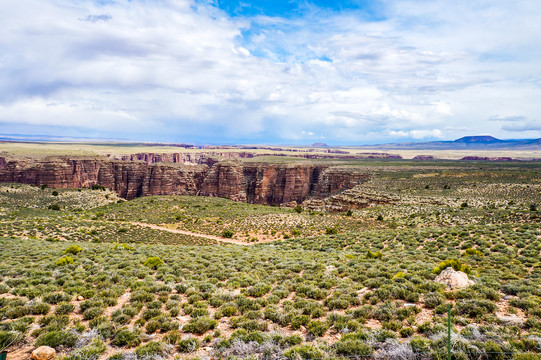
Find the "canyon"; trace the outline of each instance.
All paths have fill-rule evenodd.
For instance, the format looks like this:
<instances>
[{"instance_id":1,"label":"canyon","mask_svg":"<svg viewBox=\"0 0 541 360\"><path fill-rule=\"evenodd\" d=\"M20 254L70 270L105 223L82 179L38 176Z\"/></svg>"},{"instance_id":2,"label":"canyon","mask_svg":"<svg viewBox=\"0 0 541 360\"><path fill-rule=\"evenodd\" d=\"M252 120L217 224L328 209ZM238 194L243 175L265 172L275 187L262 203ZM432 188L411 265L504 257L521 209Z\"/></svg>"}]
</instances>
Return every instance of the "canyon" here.
<instances>
[{"instance_id":1,"label":"canyon","mask_svg":"<svg viewBox=\"0 0 541 360\"><path fill-rule=\"evenodd\" d=\"M344 167L318 163L300 162L273 163L273 162L240 161L237 159L252 158L253 154L241 152L232 152L219 155L204 153L166 153L162 154L144 153L118 156L110 155L103 157L79 157L57 156L38 159L8 156L0 156L0 182L25 183L39 186L44 185L55 188L81 188L99 185L113 190L120 196L128 200L143 196L158 195L192 195L224 197L233 200L251 203L277 205L295 202L299 204L308 199L320 199L333 195L362 183L369 179L369 174L353 167Z\"/></svg>"}]
</instances>

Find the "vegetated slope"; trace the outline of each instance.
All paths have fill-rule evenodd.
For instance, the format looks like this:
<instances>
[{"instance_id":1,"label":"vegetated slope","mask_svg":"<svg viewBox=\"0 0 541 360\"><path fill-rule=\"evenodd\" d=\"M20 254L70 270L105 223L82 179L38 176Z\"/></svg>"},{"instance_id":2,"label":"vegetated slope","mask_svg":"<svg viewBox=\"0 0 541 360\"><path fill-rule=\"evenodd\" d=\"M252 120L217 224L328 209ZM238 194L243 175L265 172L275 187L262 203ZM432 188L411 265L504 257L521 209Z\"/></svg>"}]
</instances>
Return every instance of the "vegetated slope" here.
<instances>
[{"instance_id":1,"label":"vegetated slope","mask_svg":"<svg viewBox=\"0 0 541 360\"><path fill-rule=\"evenodd\" d=\"M62 190L33 188L27 185L5 185L0 190L1 254L0 273L0 338L15 340L10 349L26 353L42 343L53 346L64 355L93 354L114 359L145 356L228 357L246 358L250 356L296 359L374 357L388 360L399 354L407 359L438 359L446 357L446 311L452 305L453 356L466 359L491 358L510 359L520 353L530 353L533 359L541 353L541 286L539 192L539 170L530 164L495 166L453 163L439 169L410 166L378 168L372 180L351 191L389 198L388 203L336 213L236 203L225 199L193 197L148 197L120 203L105 190ZM136 232L129 222L138 221L206 232L233 232L232 238L248 239L243 232L254 233L263 224L260 219L271 219L267 231L292 238L253 246L219 245L190 246L188 242L172 241L161 232L149 233ZM461 290L450 290L435 281L434 267L453 258L476 284ZM46 208L62 198L84 197L97 206L80 209L66 201L58 211Z\"/></svg>"}]
</instances>

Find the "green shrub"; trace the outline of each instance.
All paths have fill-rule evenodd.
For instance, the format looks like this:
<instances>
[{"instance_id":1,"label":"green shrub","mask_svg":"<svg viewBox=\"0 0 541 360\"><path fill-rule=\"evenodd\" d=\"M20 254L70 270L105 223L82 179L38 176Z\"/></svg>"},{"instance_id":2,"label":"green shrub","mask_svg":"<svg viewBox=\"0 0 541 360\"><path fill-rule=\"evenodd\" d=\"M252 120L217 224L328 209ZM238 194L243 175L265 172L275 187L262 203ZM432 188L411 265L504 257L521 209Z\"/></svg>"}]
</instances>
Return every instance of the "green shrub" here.
<instances>
[{"instance_id":1,"label":"green shrub","mask_svg":"<svg viewBox=\"0 0 541 360\"><path fill-rule=\"evenodd\" d=\"M305 360L319 360L324 359L325 355L323 351L316 347L308 344L298 345L291 348L284 352L284 356L289 359L296 360L300 359Z\"/></svg>"},{"instance_id":2,"label":"green shrub","mask_svg":"<svg viewBox=\"0 0 541 360\"><path fill-rule=\"evenodd\" d=\"M399 333L402 338L406 338L411 336L413 335L415 331L413 328L409 327L405 327L400 329Z\"/></svg>"},{"instance_id":3,"label":"green shrub","mask_svg":"<svg viewBox=\"0 0 541 360\"><path fill-rule=\"evenodd\" d=\"M466 315L473 318L478 318L484 315L489 313L493 313L496 309L496 305L492 301L484 299L470 299L466 300L462 300L457 302L456 306L456 310L459 315Z\"/></svg>"},{"instance_id":4,"label":"green shrub","mask_svg":"<svg viewBox=\"0 0 541 360\"><path fill-rule=\"evenodd\" d=\"M36 347L43 346L48 346L56 349L57 351L61 346L65 347L70 348L74 346L77 341L77 335L71 332L65 331L51 331L40 335L37 339L35 343Z\"/></svg>"},{"instance_id":5,"label":"green shrub","mask_svg":"<svg viewBox=\"0 0 541 360\"><path fill-rule=\"evenodd\" d=\"M160 342L150 342L137 348L135 352L138 358L143 358L145 357L152 358L156 356L166 355L166 347L164 343Z\"/></svg>"},{"instance_id":6,"label":"green shrub","mask_svg":"<svg viewBox=\"0 0 541 360\"><path fill-rule=\"evenodd\" d=\"M280 340L280 344L284 346L292 346L301 344L303 341L303 339L298 335L290 335L292 336L287 336L283 338Z\"/></svg>"},{"instance_id":7,"label":"green shrub","mask_svg":"<svg viewBox=\"0 0 541 360\"><path fill-rule=\"evenodd\" d=\"M63 257L59 259L56 263L57 266L62 266L70 264L73 264L74 262L73 258L72 258L69 256L63 256Z\"/></svg>"},{"instance_id":8,"label":"green shrub","mask_svg":"<svg viewBox=\"0 0 541 360\"><path fill-rule=\"evenodd\" d=\"M410 338L409 343L414 353L426 353L429 351L430 347L430 342L428 339L416 336L417 337Z\"/></svg>"},{"instance_id":9,"label":"green shrub","mask_svg":"<svg viewBox=\"0 0 541 360\"><path fill-rule=\"evenodd\" d=\"M120 347L135 347L139 345L142 341L141 332L137 329L131 330L127 328L122 328L114 334L113 340L111 342L112 345Z\"/></svg>"},{"instance_id":10,"label":"green shrub","mask_svg":"<svg viewBox=\"0 0 541 360\"><path fill-rule=\"evenodd\" d=\"M55 314L58 315L66 315L74 311L75 307L75 306L67 302L63 302L58 304L55 310Z\"/></svg>"},{"instance_id":11,"label":"green shrub","mask_svg":"<svg viewBox=\"0 0 541 360\"><path fill-rule=\"evenodd\" d=\"M49 304L57 304L61 302L67 302L71 300L72 296L69 295L65 293L51 293L44 296L42 297L43 301Z\"/></svg>"},{"instance_id":12,"label":"green shrub","mask_svg":"<svg viewBox=\"0 0 541 360\"><path fill-rule=\"evenodd\" d=\"M23 336L21 332L15 331L0 331L0 351L1 351L19 343L23 338Z\"/></svg>"},{"instance_id":13,"label":"green shrub","mask_svg":"<svg viewBox=\"0 0 541 360\"><path fill-rule=\"evenodd\" d=\"M371 346L360 340L352 339L351 340L339 341L334 344L335 349L337 354L348 357L363 356L367 357L373 354L374 351Z\"/></svg>"},{"instance_id":14,"label":"green shrub","mask_svg":"<svg viewBox=\"0 0 541 360\"><path fill-rule=\"evenodd\" d=\"M190 353L196 351L200 346L200 341L196 338L191 337L187 337L178 341L177 346L178 351L182 352L183 353Z\"/></svg>"},{"instance_id":15,"label":"green shrub","mask_svg":"<svg viewBox=\"0 0 541 360\"><path fill-rule=\"evenodd\" d=\"M291 327L293 330L297 330L302 326L307 326L310 321L310 317L307 315L298 315L294 317L293 317L291 321Z\"/></svg>"},{"instance_id":16,"label":"green shrub","mask_svg":"<svg viewBox=\"0 0 541 360\"><path fill-rule=\"evenodd\" d=\"M155 270L157 270L157 269L165 264L163 260L162 260L158 257L148 257L146 261L145 261L143 265Z\"/></svg>"},{"instance_id":17,"label":"green shrub","mask_svg":"<svg viewBox=\"0 0 541 360\"><path fill-rule=\"evenodd\" d=\"M326 322L320 321L312 321L307 325L308 332L312 335L319 337L324 335L327 330L328 330L329 326Z\"/></svg>"},{"instance_id":18,"label":"green shrub","mask_svg":"<svg viewBox=\"0 0 541 360\"><path fill-rule=\"evenodd\" d=\"M232 238L234 236L234 232L233 232L230 230L227 229L222 232L222 237L225 238Z\"/></svg>"},{"instance_id":19,"label":"green shrub","mask_svg":"<svg viewBox=\"0 0 541 360\"><path fill-rule=\"evenodd\" d=\"M46 315L50 310L50 305L47 304L42 302L37 302L30 305L30 313L33 315Z\"/></svg>"},{"instance_id":20,"label":"green shrub","mask_svg":"<svg viewBox=\"0 0 541 360\"><path fill-rule=\"evenodd\" d=\"M483 254L480 250L471 248L467 248L465 251L465 255L470 256L483 256Z\"/></svg>"},{"instance_id":21,"label":"green shrub","mask_svg":"<svg viewBox=\"0 0 541 360\"><path fill-rule=\"evenodd\" d=\"M425 295L424 304L425 307L431 309L435 308L443 304L445 300L444 296L438 293L433 292Z\"/></svg>"},{"instance_id":22,"label":"green shrub","mask_svg":"<svg viewBox=\"0 0 541 360\"><path fill-rule=\"evenodd\" d=\"M77 245L71 245L63 251L63 253L68 254L76 255L84 250L83 248Z\"/></svg>"},{"instance_id":23,"label":"green shrub","mask_svg":"<svg viewBox=\"0 0 541 360\"><path fill-rule=\"evenodd\" d=\"M457 259L448 259L441 262L440 262L438 266L434 268L432 272L437 275L438 275L444 270L449 267L451 267L456 271L461 271L467 274L471 274L471 269L468 265L464 265Z\"/></svg>"},{"instance_id":24,"label":"green shrub","mask_svg":"<svg viewBox=\"0 0 541 360\"><path fill-rule=\"evenodd\" d=\"M334 227L327 227L325 231L325 234L328 235L334 235L338 233L338 230Z\"/></svg>"},{"instance_id":25,"label":"green shrub","mask_svg":"<svg viewBox=\"0 0 541 360\"><path fill-rule=\"evenodd\" d=\"M369 250L368 250L366 254L366 258L373 259L378 259L382 258L382 253L379 251L375 253L374 253Z\"/></svg>"},{"instance_id":26,"label":"green shrub","mask_svg":"<svg viewBox=\"0 0 541 360\"><path fill-rule=\"evenodd\" d=\"M253 297L260 297L266 294L271 290L271 286L267 284L263 283L259 283L254 286L246 290L246 294Z\"/></svg>"},{"instance_id":27,"label":"green shrub","mask_svg":"<svg viewBox=\"0 0 541 360\"><path fill-rule=\"evenodd\" d=\"M86 320L90 320L94 319L103 314L103 308L99 306L94 306L96 307L91 307L87 309L83 312L83 319Z\"/></svg>"},{"instance_id":28,"label":"green shrub","mask_svg":"<svg viewBox=\"0 0 541 360\"><path fill-rule=\"evenodd\" d=\"M98 339L94 339L88 344L78 349L71 354L62 359L65 360L83 360L96 359L103 353L104 353L107 347L103 341Z\"/></svg>"},{"instance_id":29,"label":"green shrub","mask_svg":"<svg viewBox=\"0 0 541 360\"><path fill-rule=\"evenodd\" d=\"M206 316L202 316L204 317L199 317L195 319L192 319L189 323L184 325L183 330L188 333L192 333L196 334L201 335L210 330L215 328L217 324L217 321L211 319Z\"/></svg>"},{"instance_id":30,"label":"green shrub","mask_svg":"<svg viewBox=\"0 0 541 360\"><path fill-rule=\"evenodd\" d=\"M529 353L526 354L514 354L512 359L515 360L539 360L540 358L540 354Z\"/></svg>"}]
</instances>

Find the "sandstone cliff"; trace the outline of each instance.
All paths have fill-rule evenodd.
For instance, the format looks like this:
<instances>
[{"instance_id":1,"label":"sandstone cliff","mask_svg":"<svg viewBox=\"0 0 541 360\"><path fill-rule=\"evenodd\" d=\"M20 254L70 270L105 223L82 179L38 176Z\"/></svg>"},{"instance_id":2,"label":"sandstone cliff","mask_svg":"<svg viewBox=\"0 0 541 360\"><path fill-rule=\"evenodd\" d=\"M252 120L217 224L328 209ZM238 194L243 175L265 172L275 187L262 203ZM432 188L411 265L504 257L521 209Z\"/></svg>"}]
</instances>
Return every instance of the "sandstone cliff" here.
<instances>
[{"instance_id":1,"label":"sandstone cliff","mask_svg":"<svg viewBox=\"0 0 541 360\"><path fill-rule=\"evenodd\" d=\"M192 157L178 157L174 153L169 159L162 154L135 154L124 157L120 160L108 158L80 158L54 157L37 160L22 158L8 158L0 157L0 182L27 183L37 185L46 185L56 188L68 188L89 187L95 184L101 185L113 190L126 199L132 199L140 196L157 195L200 195L225 197L237 201L264 204L280 204L294 201L300 203L309 198L323 198L352 187L365 181L369 175L358 170L325 165L307 164L282 164L242 162L234 161L217 162L196 154L187 154Z\"/></svg>"}]
</instances>

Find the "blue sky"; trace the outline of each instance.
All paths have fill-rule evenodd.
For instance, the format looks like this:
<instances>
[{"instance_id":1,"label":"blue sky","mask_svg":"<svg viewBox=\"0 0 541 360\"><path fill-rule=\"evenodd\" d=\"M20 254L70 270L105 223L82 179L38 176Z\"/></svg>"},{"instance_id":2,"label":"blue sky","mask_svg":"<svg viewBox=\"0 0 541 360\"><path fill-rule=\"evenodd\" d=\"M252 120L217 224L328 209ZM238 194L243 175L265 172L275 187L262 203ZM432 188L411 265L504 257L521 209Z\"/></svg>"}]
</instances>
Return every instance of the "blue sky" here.
<instances>
[{"instance_id":1,"label":"blue sky","mask_svg":"<svg viewBox=\"0 0 541 360\"><path fill-rule=\"evenodd\" d=\"M488 134L503 138L541 138L541 3L533 1L481 0L401 0L299 1L147 0L21 0L0 2L0 133L117 138L150 141L206 143L260 143L309 144L315 142L346 145L451 139L467 135Z\"/></svg>"}]
</instances>

